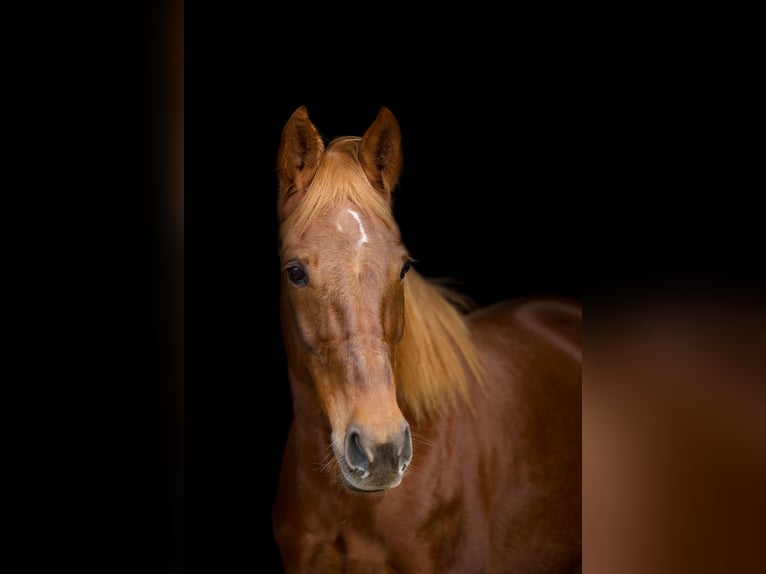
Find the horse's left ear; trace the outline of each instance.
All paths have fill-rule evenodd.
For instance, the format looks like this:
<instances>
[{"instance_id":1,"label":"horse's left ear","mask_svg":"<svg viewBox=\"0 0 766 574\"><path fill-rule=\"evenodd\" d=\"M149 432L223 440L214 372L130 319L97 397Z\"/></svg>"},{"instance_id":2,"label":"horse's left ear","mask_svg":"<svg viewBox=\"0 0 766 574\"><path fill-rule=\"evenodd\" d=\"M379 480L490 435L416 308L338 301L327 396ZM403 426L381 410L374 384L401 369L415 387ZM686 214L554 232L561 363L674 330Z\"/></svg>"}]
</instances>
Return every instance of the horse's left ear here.
<instances>
[{"instance_id":1,"label":"horse's left ear","mask_svg":"<svg viewBox=\"0 0 766 574\"><path fill-rule=\"evenodd\" d=\"M381 107L377 117L362 137L360 146L359 159L368 179L376 189L389 196L397 183L401 173L402 163L401 134L399 124L391 111L385 107Z\"/></svg>"}]
</instances>

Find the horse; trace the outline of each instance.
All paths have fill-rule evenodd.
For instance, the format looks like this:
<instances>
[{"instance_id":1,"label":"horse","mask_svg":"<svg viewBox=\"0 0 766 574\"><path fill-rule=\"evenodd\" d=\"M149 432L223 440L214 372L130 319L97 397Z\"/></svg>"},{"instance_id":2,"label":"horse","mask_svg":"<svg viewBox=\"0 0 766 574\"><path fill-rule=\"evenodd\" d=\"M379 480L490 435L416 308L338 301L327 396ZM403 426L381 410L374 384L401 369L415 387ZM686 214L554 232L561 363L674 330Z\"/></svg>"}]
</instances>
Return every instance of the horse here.
<instances>
[{"instance_id":1,"label":"horse","mask_svg":"<svg viewBox=\"0 0 766 574\"><path fill-rule=\"evenodd\" d=\"M384 573L572 573L581 569L581 301L563 296L522 296L478 306L453 287L418 273L393 214L392 203L402 172L402 134L396 116L384 105L362 136L340 136L326 143L303 105L294 111L282 129L276 161L280 278L280 319L292 405L292 420L286 438L270 520L285 573L379 572Z\"/></svg>"}]
</instances>

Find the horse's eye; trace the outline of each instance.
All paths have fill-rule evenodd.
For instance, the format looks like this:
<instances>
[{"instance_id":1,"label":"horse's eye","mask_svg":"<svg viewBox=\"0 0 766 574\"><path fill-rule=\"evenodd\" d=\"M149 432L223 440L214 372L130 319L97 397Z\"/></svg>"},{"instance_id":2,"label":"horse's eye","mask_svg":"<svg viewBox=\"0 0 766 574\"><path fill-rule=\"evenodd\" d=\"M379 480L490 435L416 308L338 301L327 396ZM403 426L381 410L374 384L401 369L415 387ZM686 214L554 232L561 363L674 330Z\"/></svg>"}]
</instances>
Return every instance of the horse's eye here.
<instances>
[{"instance_id":1,"label":"horse's eye","mask_svg":"<svg viewBox=\"0 0 766 574\"><path fill-rule=\"evenodd\" d=\"M296 264L291 266L287 268L287 274L289 279L291 283L297 286L305 286L308 282L308 277L305 272L301 266Z\"/></svg>"},{"instance_id":2,"label":"horse's eye","mask_svg":"<svg viewBox=\"0 0 766 574\"><path fill-rule=\"evenodd\" d=\"M411 260L406 260L401 270L400 275L400 279L404 279L406 273L410 270L411 266Z\"/></svg>"}]
</instances>

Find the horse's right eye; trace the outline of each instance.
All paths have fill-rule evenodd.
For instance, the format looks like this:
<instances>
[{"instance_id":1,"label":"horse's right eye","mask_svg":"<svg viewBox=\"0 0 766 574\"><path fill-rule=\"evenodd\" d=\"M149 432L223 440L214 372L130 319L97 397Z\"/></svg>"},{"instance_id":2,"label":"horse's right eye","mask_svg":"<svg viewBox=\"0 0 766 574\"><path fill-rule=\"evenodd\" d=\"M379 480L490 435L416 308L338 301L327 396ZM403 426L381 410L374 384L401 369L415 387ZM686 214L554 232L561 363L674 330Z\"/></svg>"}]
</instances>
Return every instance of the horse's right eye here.
<instances>
[{"instance_id":1,"label":"horse's right eye","mask_svg":"<svg viewBox=\"0 0 766 574\"><path fill-rule=\"evenodd\" d=\"M402 281L409 270L410 270L411 266L411 260L407 259L404 263L402 268L400 272L400 278Z\"/></svg>"},{"instance_id":2,"label":"horse's right eye","mask_svg":"<svg viewBox=\"0 0 766 574\"><path fill-rule=\"evenodd\" d=\"M297 286L305 286L308 282L308 277L303 269L300 265L292 265L287 268L287 274L289 279L291 283Z\"/></svg>"}]
</instances>

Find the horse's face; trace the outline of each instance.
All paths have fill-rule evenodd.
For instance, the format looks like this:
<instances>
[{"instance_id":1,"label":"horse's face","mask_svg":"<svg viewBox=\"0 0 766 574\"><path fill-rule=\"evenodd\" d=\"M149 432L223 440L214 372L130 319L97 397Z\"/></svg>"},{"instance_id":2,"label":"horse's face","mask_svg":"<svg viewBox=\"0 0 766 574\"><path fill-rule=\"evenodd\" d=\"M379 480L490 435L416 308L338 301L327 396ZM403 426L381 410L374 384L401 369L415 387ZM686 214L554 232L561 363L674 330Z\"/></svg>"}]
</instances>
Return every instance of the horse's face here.
<instances>
[{"instance_id":1,"label":"horse's face","mask_svg":"<svg viewBox=\"0 0 766 574\"><path fill-rule=\"evenodd\" d=\"M284 328L292 334L288 343L292 372L313 385L318 401L331 426L330 442L346 485L354 490L375 491L398 486L413 454L410 429L398 406L394 364L395 345L402 337L404 326L404 282L410 261L393 220L381 216L381 210L363 208L349 200L336 201L317 210L302 205L300 231L290 232L296 224L288 219L302 202L321 201L334 192L334 180L321 170L338 169L358 154L364 164L365 153L375 152L371 173L359 168L351 184L369 187L369 194L379 194L378 207L390 191L390 158L378 152L393 149L389 135L396 125L390 112L382 114L357 146L331 156L316 168L325 151L306 115L299 110L285 127L280 158L282 186L280 217L283 228L281 250Z\"/></svg>"},{"instance_id":2,"label":"horse's face","mask_svg":"<svg viewBox=\"0 0 766 574\"><path fill-rule=\"evenodd\" d=\"M409 427L397 404L393 361L395 344L401 338L404 325L403 283L409 264L407 252L392 231L354 206L348 205L330 214L310 227L299 242L283 249L283 270L285 286L295 332L322 408L328 417L332 428L332 447L346 482L350 487L362 490L378 490L398 485L412 454Z\"/></svg>"}]
</instances>

